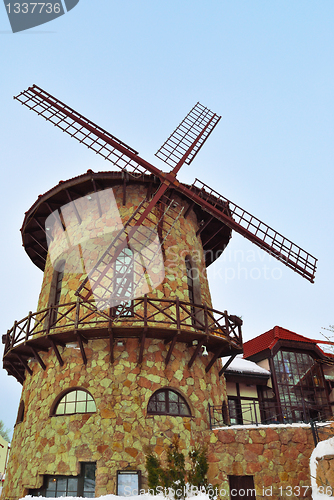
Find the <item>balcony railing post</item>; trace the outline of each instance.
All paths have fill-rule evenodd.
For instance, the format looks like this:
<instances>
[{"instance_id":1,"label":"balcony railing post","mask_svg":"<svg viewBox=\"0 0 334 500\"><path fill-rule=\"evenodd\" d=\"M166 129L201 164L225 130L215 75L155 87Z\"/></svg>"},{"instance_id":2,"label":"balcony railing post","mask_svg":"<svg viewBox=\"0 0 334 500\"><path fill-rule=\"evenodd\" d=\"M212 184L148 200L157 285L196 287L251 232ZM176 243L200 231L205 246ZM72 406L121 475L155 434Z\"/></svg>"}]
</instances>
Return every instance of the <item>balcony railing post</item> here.
<instances>
[{"instance_id":1,"label":"balcony railing post","mask_svg":"<svg viewBox=\"0 0 334 500\"><path fill-rule=\"evenodd\" d=\"M181 327L180 316L179 298L180 297L176 297L176 317L177 329L179 333Z\"/></svg>"},{"instance_id":2,"label":"balcony railing post","mask_svg":"<svg viewBox=\"0 0 334 500\"><path fill-rule=\"evenodd\" d=\"M147 294L145 294L144 297L144 326L146 329L147 325Z\"/></svg>"},{"instance_id":3,"label":"balcony railing post","mask_svg":"<svg viewBox=\"0 0 334 500\"><path fill-rule=\"evenodd\" d=\"M79 321L80 309L80 299L78 295L76 303L75 324L75 329L77 332L78 328Z\"/></svg>"},{"instance_id":4,"label":"balcony railing post","mask_svg":"<svg viewBox=\"0 0 334 500\"><path fill-rule=\"evenodd\" d=\"M257 411L256 404L256 400L253 400L254 409L255 421L257 427L259 424L257 417Z\"/></svg>"},{"instance_id":5,"label":"balcony railing post","mask_svg":"<svg viewBox=\"0 0 334 500\"><path fill-rule=\"evenodd\" d=\"M32 313L32 311L29 311L27 323L26 329L25 342L25 344L28 340L30 335L30 328Z\"/></svg>"},{"instance_id":6,"label":"balcony railing post","mask_svg":"<svg viewBox=\"0 0 334 500\"><path fill-rule=\"evenodd\" d=\"M12 337L11 340L11 348L15 347L14 346L15 341L15 337L17 326L17 321L14 322Z\"/></svg>"}]
</instances>

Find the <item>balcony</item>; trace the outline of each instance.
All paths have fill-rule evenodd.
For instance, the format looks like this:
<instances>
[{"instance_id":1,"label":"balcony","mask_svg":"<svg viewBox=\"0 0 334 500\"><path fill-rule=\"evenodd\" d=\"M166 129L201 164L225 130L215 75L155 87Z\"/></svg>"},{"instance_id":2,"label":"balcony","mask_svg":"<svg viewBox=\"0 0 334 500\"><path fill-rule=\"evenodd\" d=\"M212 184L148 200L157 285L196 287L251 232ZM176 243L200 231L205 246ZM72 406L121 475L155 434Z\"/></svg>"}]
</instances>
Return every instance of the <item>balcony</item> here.
<instances>
[{"instance_id":1,"label":"balcony","mask_svg":"<svg viewBox=\"0 0 334 500\"><path fill-rule=\"evenodd\" d=\"M190 348L193 344L193 340L197 341L197 346L187 366L191 367L201 346L206 345L208 352L214 353L205 369L209 371L218 357L231 356L242 352L242 321L238 316L228 315L227 311L221 312L203 305L184 302L177 299L152 299L145 296L132 302L131 306L122 308L112 308L103 311L96 308L93 302L79 299L75 302L57 305L32 313L19 321L15 321L13 327L1 338L5 346L3 360L5 369L22 383L25 377L25 370L32 373L28 363L29 358L35 358L45 371L46 367L39 353L52 348L61 366L63 362L58 347L70 342L78 342L84 364L88 363L84 346L90 340L105 338L110 340L110 361L113 362L114 339L138 338L140 347L138 357L138 364L143 360L145 339L152 338L162 340L169 345L165 361L167 366L176 342L183 342Z\"/></svg>"},{"instance_id":2,"label":"balcony","mask_svg":"<svg viewBox=\"0 0 334 500\"><path fill-rule=\"evenodd\" d=\"M245 426L249 425L253 426L277 424L308 423L315 421L321 422L329 420L332 416L331 406L327 406L312 404L307 404L303 402L296 403L295 405L280 405L275 402L269 402L262 403L255 399L247 401L243 401L233 406L208 406L209 414L210 429L228 426L241 425Z\"/></svg>"}]
</instances>

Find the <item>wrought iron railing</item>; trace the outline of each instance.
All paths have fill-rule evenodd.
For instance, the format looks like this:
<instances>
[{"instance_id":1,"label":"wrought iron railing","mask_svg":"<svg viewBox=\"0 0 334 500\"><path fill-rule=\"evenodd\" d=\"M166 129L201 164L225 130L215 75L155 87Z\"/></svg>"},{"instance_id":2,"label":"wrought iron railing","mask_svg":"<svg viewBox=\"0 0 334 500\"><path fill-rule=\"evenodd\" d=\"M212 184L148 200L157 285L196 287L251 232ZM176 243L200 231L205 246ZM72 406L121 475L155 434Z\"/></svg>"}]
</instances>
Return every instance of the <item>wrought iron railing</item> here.
<instances>
[{"instance_id":1,"label":"wrought iron railing","mask_svg":"<svg viewBox=\"0 0 334 500\"><path fill-rule=\"evenodd\" d=\"M316 405L307 405L303 402L293 405L281 405L272 402L268 403L262 403L255 399L245 402L239 403L236 407L235 405L224 408L224 406L208 406L209 414L210 428L213 429L218 427L236 425L257 425L283 424L320 422L327 421L332 418L332 412L330 406Z\"/></svg>"},{"instance_id":2,"label":"wrought iron railing","mask_svg":"<svg viewBox=\"0 0 334 500\"><path fill-rule=\"evenodd\" d=\"M84 335L84 330L90 328L104 329L110 327L151 327L170 329L175 329L179 331L186 330L193 332L198 331L205 334L223 338L239 349L242 345L242 335L241 330L242 320L236 316L228 315L227 311L221 312L203 305L193 304L178 300L152 299L145 296L134 301L131 307L131 315L126 314L126 307L123 311L125 315L120 315L116 308L102 311L97 309L92 301L83 301L79 297L77 301L48 307L35 313L30 312L25 318L15 322L12 328L2 337L5 345L4 356L15 347L23 343L41 336L57 333L62 333L73 330L80 330Z\"/></svg>"}]
</instances>

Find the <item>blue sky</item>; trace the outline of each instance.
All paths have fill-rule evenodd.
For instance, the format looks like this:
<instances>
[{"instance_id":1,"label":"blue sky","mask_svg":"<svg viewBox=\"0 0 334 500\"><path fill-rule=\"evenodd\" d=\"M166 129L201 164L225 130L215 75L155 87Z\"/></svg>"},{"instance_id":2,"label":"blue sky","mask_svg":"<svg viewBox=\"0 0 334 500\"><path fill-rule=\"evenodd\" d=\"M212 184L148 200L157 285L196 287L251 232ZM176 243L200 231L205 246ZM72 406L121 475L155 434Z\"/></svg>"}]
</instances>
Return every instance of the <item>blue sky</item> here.
<instances>
[{"instance_id":1,"label":"blue sky","mask_svg":"<svg viewBox=\"0 0 334 500\"><path fill-rule=\"evenodd\" d=\"M311 284L234 233L226 253L209 271L214 307L243 316L245 341L278 325L312 338L321 338L320 329L333 323L333 159L334 3L330 0L313 1L255 0L192 0L122 0L80 0L79 4L67 14L49 23L24 32L12 34L4 5L0 5L1 81L0 103L1 201L3 233L1 249L2 275L0 322L3 334L17 321L36 308L42 275L25 254L19 232L24 215L39 195L59 182L91 169L95 171L110 169L110 165L11 98L34 82L138 150L141 156L164 169L164 164L154 157L154 153L198 100L220 115L222 119L192 164L182 168L178 179L188 183L197 177L274 228L319 259L315 283ZM0 417L10 429L14 426L21 386L1 369L2 407Z\"/></svg>"}]
</instances>

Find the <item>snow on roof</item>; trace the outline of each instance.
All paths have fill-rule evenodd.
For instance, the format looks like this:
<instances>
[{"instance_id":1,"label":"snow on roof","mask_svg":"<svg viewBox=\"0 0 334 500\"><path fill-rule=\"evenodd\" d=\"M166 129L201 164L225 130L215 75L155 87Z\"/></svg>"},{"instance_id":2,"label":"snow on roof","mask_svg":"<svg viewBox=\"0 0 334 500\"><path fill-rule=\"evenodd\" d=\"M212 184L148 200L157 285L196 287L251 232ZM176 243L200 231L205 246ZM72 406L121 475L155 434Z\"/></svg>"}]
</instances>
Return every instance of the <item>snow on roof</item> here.
<instances>
[{"instance_id":1,"label":"snow on roof","mask_svg":"<svg viewBox=\"0 0 334 500\"><path fill-rule=\"evenodd\" d=\"M261 375L265 375L270 376L270 372L267 370L259 366L255 363L251 361L244 359L241 357L237 356L231 363L226 370L226 372L232 371L234 372L245 373L249 373Z\"/></svg>"}]
</instances>

